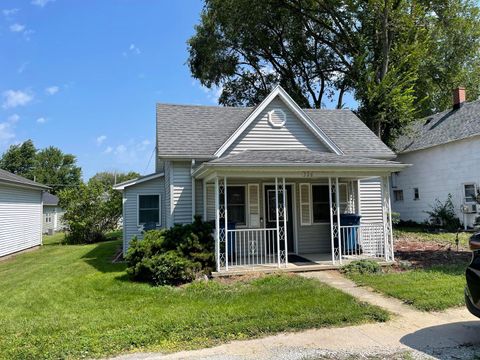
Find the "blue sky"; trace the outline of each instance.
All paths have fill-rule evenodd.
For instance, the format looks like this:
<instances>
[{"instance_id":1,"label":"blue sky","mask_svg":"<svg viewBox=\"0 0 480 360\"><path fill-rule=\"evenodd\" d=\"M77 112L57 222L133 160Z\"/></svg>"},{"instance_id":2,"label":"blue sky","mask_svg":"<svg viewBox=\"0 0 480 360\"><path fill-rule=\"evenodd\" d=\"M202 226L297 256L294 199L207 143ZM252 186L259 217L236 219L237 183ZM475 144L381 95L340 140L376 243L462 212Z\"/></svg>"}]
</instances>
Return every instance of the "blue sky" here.
<instances>
[{"instance_id":1,"label":"blue sky","mask_svg":"<svg viewBox=\"0 0 480 360\"><path fill-rule=\"evenodd\" d=\"M0 6L0 153L11 145L31 138L39 149L51 145L77 156L85 180L99 171L124 171L133 170L143 173L152 172L154 161L147 165L154 149L155 129L155 103L159 102L212 105L216 103L217 93L201 87L190 75L186 62L188 56L186 42L194 33L194 26L198 21L203 2L191 0L171 1L122 0L86 1L82 0L2 0Z\"/></svg>"}]
</instances>

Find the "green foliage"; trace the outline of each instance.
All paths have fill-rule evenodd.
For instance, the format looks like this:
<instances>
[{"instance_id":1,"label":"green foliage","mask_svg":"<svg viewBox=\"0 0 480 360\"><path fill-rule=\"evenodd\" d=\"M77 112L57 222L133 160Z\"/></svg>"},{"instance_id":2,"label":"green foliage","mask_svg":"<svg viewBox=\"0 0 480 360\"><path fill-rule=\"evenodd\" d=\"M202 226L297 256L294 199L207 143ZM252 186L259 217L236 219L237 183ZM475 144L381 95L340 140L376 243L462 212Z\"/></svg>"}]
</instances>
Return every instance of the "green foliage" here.
<instances>
[{"instance_id":1,"label":"green foliage","mask_svg":"<svg viewBox=\"0 0 480 360\"><path fill-rule=\"evenodd\" d=\"M61 189L68 187L74 187L79 185L81 181L81 168L76 165L76 156L69 154L65 154L58 148L51 146L41 150L37 150L31 140L28 140L18 145L12 145L2 156L0 160L0 168L35 181L42 183L51 187L50 192L56 194Z\"/></svg>"},{"instance_id":2,"label":"green foliage","mask_svg":"<svg viewBox=\"0 0 480 360\"><path fill-rule=\"evenodd\" d=\"M428 115L451 106L451 89L465 84L470 98L475 99L480 93L480 20L478 4L472 0L396 1L373 0L368 2L344 0L325 1L313 0L269 0L253 2L246 0L206 0L195 35L189 40L189 65L192 75L208 88L217 87L222 89L219 103L226 105L257 105L275 85L281 84L301 106L319 108L323 106L325 100L337 97L337 108L343 107L344 92L352 92L359 104L358 113L368 126L384 140L392 144L394 138L408 129L408 124L416 117Z\"/></svg>"},{"instance_id":3,"label":"green foliage","mask_svg":"<svg viewBox=\"0 0 480 360\"><path fill-rule=\"evenodd\" d=\"M116 190L106 188L99 183L81 184L75 188L66 188L59 193L59 205L66 211L63 216L63 220L69 228L65 238L67 243L92 243L105 240L105 233L116 229L122 213L122 205L121 198Z\"/></svg>"},{"instance_id":4,"label":"green foliage","mask_svg":"<svg viewBox=\"0 0 480 360\"><path fill-rule=\"evenodd\" d=\"M133 179L140 177L140 174L132 171L127 173L107 172L100 172L95 174L89 181L90 182L94 181L102 183L105 187L112 187L117 184Z\"/></svg>"},{"instance_id":5,"label":"green foliage","mask_svg":"<svg viewBox=\"0 0 480 360\"><path fill-rule=\"evenodd\" d=\"M434 204L431 206L432 210L425 212L429 215L432 225L438 226L444 228L449 231L455 231L461 227L461 223L456 215L455 210L452 199L452 194L449 193L446 200L442 203L439 199L436 199Z\"/></svg>"},{"instance_id":6,"label":"green foliage","mask_svg":"<svg viewBox=\"0 0 480 360\"><path fill-rule=\"evenodd\" d=\"M21 144L11 145L7 150L2 156L0 160L0 168L2 169L29 179L33 180L34 176L36 149L32 141L33 140L27 140Z\"/></svg>"},{"instance_id":7,"label":"green foliage","mask_svg":"<svg viewBox=\"0 0 480 360\"><path fill-rule=\"evenodd\" d=\"M357 260L352 262L342 267L342 272L348 274L375 274L381 272L381 267L377 261L371 260Z\"/></svg>"},{"instance_id":8,"label":"green foliage","mask_svg":"<svg viewBox=\"0 0 480 360\"><path fill-rule=\"evenodd\" d=\"M400 222L401 221L400 217L400 213L396 212L391 212L392 224L394 225L398 225Z\"/></svg>"},{"instance_id":9,"label":"green foliage","mask_svg":"<svg viewBox=\"0 0 480 360\"><path fill-rule=\"evenodd\" d=\"M127 272L131 278L137 281L149 282L155 285L177 285L192 281L198 273L210 273L214 267L214 244L211 225L206 222L202 222L200 217L196 217L192 224L176 225L170 229L154 230L146 232L143 240L132 239L126 255L128 266Z\"/></svg>"},{"instance_id":10,"label":"green foliage","mask_svg":"<svg viewBox=\"0 0 480 360\"><path fill-rule=\"evenodd\" d=\"M74 188L81 183L81 168L76 165L76 156L69 154L65 154L58 148L51 146L39 151L36 155L35 161L36 163L34 172L36 181L47 185L52 188L51 192L56 193L60 190L66 188Z\"/></svg>"}]
</instances>

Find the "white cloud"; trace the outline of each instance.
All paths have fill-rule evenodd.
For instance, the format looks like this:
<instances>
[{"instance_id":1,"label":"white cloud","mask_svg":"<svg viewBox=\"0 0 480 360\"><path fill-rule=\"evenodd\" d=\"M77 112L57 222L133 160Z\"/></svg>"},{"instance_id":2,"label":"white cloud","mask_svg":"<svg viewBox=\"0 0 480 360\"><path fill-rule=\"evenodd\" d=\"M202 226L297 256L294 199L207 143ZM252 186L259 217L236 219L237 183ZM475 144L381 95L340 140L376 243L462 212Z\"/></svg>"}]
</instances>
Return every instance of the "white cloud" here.
<instances>
[{"instance_id":1,"label":"white cloud","mask_svg":"<svg viewBox=\"0 0 480 360\"><path fill-rule=\"evenodd\" d=\"M57 86L49 86L51 87L47 87L45 90L47 94L52 95L56 94L59 90L60 88Z\"/></svg>"},{"instance_id":2,"label":"white cloud","mask_svg":"<svg viewBox=\"0 0 480 360\"><path fill-rule=\"evenodd\" d=\"M48 3L56 1L54 0L32 0L31 3L33 5L40 6L38 7L43 7L47 5Z\"/></svg>"},{"instance_id":3,"label":"white cloud","mask_svg":"<svg viewBox=\"0 0 480 360\"><path fill-rule=\"evenodd\" d=\"M9 17L16 14L17 12L18 14L19 9L17 8L14 8L10 9L3 9L2 12L5 17Z\"/></svg>"},{"instance_id":4,"label":"white cloud","mask_svg":"<svg viewBox=\"0 0 480 360\"><path fill-rule=\"evenodd\" d=\"M204 86L200 85L201 90L205 93L208 99L215 104L218 104L218 101L223 91L223 87L222 86L216 87L218 86L213 86L210 89Z\"/></svg>"},{"instance_id":5,"label":"white cloud","mask_svg":"<svg viewBox=\"0 0 480 360\"><path fill-rule=\"evenodd\" d=\"M18 23L11 24L9 28L11 32L21 33L22 32L26 29L26 26Z\"/></svg>"},{"instance_id":6,"label":"white cloud","mask_svg":"<svg viewBox=\"0 0 480 360\"><path fill-rule=\"evenodd\" d=\"M128 49L128 51L125 51L122 53L125 57L129 55L130 54L139 55L141 54L141 50L133 43L131 43Z\"/></svg>"},{"instance_id":7,"label":"white cloud","mask_svg":"<svg viewBox=\"0 0 480 360\"><path fill-rule=\"evenodd\" d=\"M107 154L111 153L113 150L114 149L110 146L109 146L105 149L104 153Z\"/></svg>"},{"instance_id":8,"label":"white cloud","mask_svg":"<svg viewBox=\"0 0 480 360\"><path fill-rule=\"evenodd\" d=\"M5 109L18 107L19 106L25 106L33 100L33 95L28 92L20 90L7 90L2 93L3 99L2 107Z\"/></svg>"},{"instance_id":9,"label":"white cloud","mask_svg":"<svg viewBox=\"0 0 480 360\"><path fill-rule=\"evenodd\" d=\"M36 122L40 124L44 124L46 122L46 118L42 117L38 117L40 118L37 118Z\"/></svg>"},{"instance_id":10,"label":"white cloud","mask_svg":"<svg viewBox=\"0 0 480 360\"><path fill-rule=\"evenodd\" d=\"M98 137L97 136L96 141L97 145L101 145L107 138L107 136L103 135L102 135Z\"/></svg>"},{"instance_id":11,"label":"white cloud","mask_svg":"<svg viewBox=\"0 0 480 360\"><path fill-rule=\"evenodd\" d=\"M10 116L9 116L5 122L1 122L0 125L0 144L2 145L6 145L10 143L12 143L16 136L15 133L14 128L16 123L20 118L18 114L14 114Z\"/></svg>"}]
</instances>

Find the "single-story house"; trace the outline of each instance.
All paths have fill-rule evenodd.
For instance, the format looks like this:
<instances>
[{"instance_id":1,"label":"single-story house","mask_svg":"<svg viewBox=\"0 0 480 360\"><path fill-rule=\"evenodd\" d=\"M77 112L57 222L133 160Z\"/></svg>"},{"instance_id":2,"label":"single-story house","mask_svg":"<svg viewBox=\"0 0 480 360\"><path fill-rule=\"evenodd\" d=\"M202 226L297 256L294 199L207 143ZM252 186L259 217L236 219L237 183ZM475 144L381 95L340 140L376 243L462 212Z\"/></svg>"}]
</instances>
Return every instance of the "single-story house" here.
<instances>
[{"instance_id":1,"label":"single-story house","mask_svg":"<svg viewBox=\"0 0 480 360\"><path fill-rule=\"evenodd\" d=\"M409 220L417 222L424 222L429 216L425 211L430 211L437 198L443 204L450 193L456 214L465 227L473 227L480 209L476 202L480 181L480 101L465 102L466 97L465 88L456 88L453 95L453 105L450 109L416 121L407 135L400 137L394 145L399 161L412 164L409 168L392 176L392 188L393 210L399 213L402 220Z\"/></svg>"},{"instance_id":2,"label":"single-story house","mask_svg":"<svg viewBox=\"0 0 480 360\"><path fill-rule=\"evenodd\" d=\"M144 224L154 224L159 228L189 223L196 214L215 224L216 258L218 271L256 267L283 267L299 259L320 262L340 264L343 260L370 257L393 260L389 189L389 175L407 166L393 160L396 156L351 110L303 109L278 85L257 107L233 107L157 104L156 139L156 173L116 185L116 189L123 191L123 250L127 250L130 240L135 236L141 238Z\"/></svg>"},{"instance_id":3,"label":"single-story house","mask_svg":"<svg viewBox=\"0 0 480 360\"><path fill-rule=\"evenodd\" d=\"M62 218L65 212L59 205L59 198L55 195L48 192L43 192L43 233L45 234L49 233L50 234L64 229L64 224Z\"/></svg>"},{"instance_id":4,"label":"single-story house","mask_svg":"<svg viewBox=\"0 0 480 360\"><path fill-rule=\"evenodd\" d=\"M48 187L25 178L0 169L0 257L8 255L37 246L42 245L42 192L48 190Z\"/></svg>"}]
</instances>

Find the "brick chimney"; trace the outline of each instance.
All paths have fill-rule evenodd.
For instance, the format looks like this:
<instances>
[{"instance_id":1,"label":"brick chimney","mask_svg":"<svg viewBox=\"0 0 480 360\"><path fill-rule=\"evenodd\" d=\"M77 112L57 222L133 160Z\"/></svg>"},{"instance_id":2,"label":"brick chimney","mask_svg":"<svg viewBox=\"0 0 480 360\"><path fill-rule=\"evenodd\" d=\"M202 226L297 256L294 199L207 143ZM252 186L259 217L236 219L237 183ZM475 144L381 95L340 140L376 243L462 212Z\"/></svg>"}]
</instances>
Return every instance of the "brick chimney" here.
<instances>
[{"instance_id":1,"label":"brick chimney","mask_svg":"<svg viewBox=\"0 0 480 360\"><path fill-rule=\"evenodd\" d=\"M453 109L459 109L464 103L466 99L466 92L464 87L458 87L453 90Z\"/></svg>"}]
</instances>

